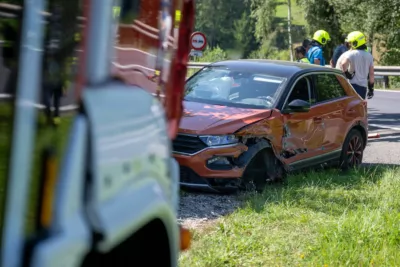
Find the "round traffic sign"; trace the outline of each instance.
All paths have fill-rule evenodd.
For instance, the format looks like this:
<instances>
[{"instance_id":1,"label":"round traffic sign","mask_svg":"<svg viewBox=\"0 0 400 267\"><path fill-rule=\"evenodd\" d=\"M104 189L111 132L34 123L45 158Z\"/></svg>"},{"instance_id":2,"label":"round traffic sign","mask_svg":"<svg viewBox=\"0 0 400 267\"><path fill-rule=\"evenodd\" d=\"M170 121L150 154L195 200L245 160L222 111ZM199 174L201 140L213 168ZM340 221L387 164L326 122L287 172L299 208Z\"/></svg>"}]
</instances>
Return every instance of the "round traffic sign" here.
<instances>
[{"instance_id":1,"label":"round traffic sign","mask_svg":"<svg viewBox=\"0 0 400 267\"><path fill-rule=\"evenodd\" d=\"M206 38L204 34L200 32L195 32L191 34L190 41L192 49L197 50L202 50L206 47L207 43L207 42Z\"/></svg>"}]
</instances>

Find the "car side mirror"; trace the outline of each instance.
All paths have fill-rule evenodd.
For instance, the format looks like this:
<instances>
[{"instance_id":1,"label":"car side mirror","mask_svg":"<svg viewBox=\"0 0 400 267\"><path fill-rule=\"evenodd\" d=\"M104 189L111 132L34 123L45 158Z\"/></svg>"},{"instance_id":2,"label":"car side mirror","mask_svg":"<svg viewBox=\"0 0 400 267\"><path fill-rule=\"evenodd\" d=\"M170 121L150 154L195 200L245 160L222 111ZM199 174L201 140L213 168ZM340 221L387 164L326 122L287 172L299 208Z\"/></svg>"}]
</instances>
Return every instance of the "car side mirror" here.
<instances>
[{"instance_id":1,"label":"car side mirror","mask_svg":"<svg viewBox=\"0 0 400 267\"><path fill-rule=\"evenodd\" d=\"M307 101L306 101L299 99L295 99L289 103L283 113L305 113L309 111L311 107L310 103Z\"/></svg>"}]
</instances>

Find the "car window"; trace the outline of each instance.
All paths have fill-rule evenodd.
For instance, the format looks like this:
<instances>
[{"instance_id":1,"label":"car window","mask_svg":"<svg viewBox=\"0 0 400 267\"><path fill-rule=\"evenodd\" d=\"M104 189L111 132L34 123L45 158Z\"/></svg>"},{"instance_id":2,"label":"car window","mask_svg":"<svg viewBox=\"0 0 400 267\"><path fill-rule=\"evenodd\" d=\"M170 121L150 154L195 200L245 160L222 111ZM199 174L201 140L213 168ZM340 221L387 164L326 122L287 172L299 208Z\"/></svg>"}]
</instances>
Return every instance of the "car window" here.
<instances>
[{"instance_id":1,"label":"car window","mask_svg":"<svg viewBox=\"0 0 400 267\"><path fill-rule=\"evenodd\" d=\"M208 67L200 71L187 81L185 88L185 100L210 104L222 105L234 107L253 108L257 109L270 108L274 105L276 98L285 78L272 76L267 74L254 72L233 70L225 67Z\"/></svg>"},{"instance_id":2,"label":"car window","mask_svg":"<svg viewBox=\"0 0 400 267\"><path fill-rule=\"evenodd\" d=\"M310 99L309 80L307 77L303 77L297 81L292 90L290 93L287 103L288 104L292 101L296 99L298 99L306 101L310 103L311 103Z\"/></svg>"},{"instance_id":3,"label":"car window","mask_svg":"<svg viewBox=\"0 0 400 267\"><path fill-rule=\"evenodd\" d=\"M316 101L317 103L327 101L333 99L342 97L346 96L346 94L342 86L339 82L335 74L329 74L323 73L325 74L317 74L314 76L315 82L316 97Z\"/></svg>"}]
</instances>

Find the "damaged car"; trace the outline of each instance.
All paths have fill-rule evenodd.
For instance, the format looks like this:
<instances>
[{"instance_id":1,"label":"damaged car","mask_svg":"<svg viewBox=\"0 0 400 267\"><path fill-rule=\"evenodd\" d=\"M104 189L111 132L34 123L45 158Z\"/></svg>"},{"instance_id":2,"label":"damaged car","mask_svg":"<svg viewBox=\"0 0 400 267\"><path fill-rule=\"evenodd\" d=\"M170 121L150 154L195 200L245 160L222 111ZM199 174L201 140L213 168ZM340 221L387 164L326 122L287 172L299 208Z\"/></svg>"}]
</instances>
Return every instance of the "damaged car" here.
<instances>
[{"instance_id":1,"label":"damaged car","mask_svg":"<svg viewBox=\"0 0 400 267\"><path fill-rule=\"evenodd\" d=\"M187 80L184 102L184 113L180 125L179 133L173 143L173 153L180 166L181 176L181 186L216 192L221 192L243 188L261 190L270 182L283 179L287 172L318 166L337 166L343 169L353 168L361 164L368 134L367 115L367 102L360 97L339 70L315 65L282 61L260 60L230 60L213 63L205 67Z\"/></svg>"}]
</instances>

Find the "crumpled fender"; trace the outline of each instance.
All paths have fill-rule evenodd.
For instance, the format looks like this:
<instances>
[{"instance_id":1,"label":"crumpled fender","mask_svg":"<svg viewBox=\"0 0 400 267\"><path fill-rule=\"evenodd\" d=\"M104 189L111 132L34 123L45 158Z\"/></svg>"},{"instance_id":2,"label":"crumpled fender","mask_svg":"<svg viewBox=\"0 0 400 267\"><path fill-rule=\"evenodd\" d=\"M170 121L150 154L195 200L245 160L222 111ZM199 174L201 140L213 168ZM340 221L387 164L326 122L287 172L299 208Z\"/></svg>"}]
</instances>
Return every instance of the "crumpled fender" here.
<instances>
[{"instance_id":1,"label":"crumpled fender","mask_svg":"<svg viewBox=\"0 0 400 267\"><path fill-rule=\"evenodd\" d=\"M258 142L254 144L249 146L247 151L241 154L236 161L236 163L238 167L242 168L248 165L251 161L257 154L260 151L266 148L271 148L271 146L269 142L267 140L263 139Z\"/></svg>"}]
</instances>

